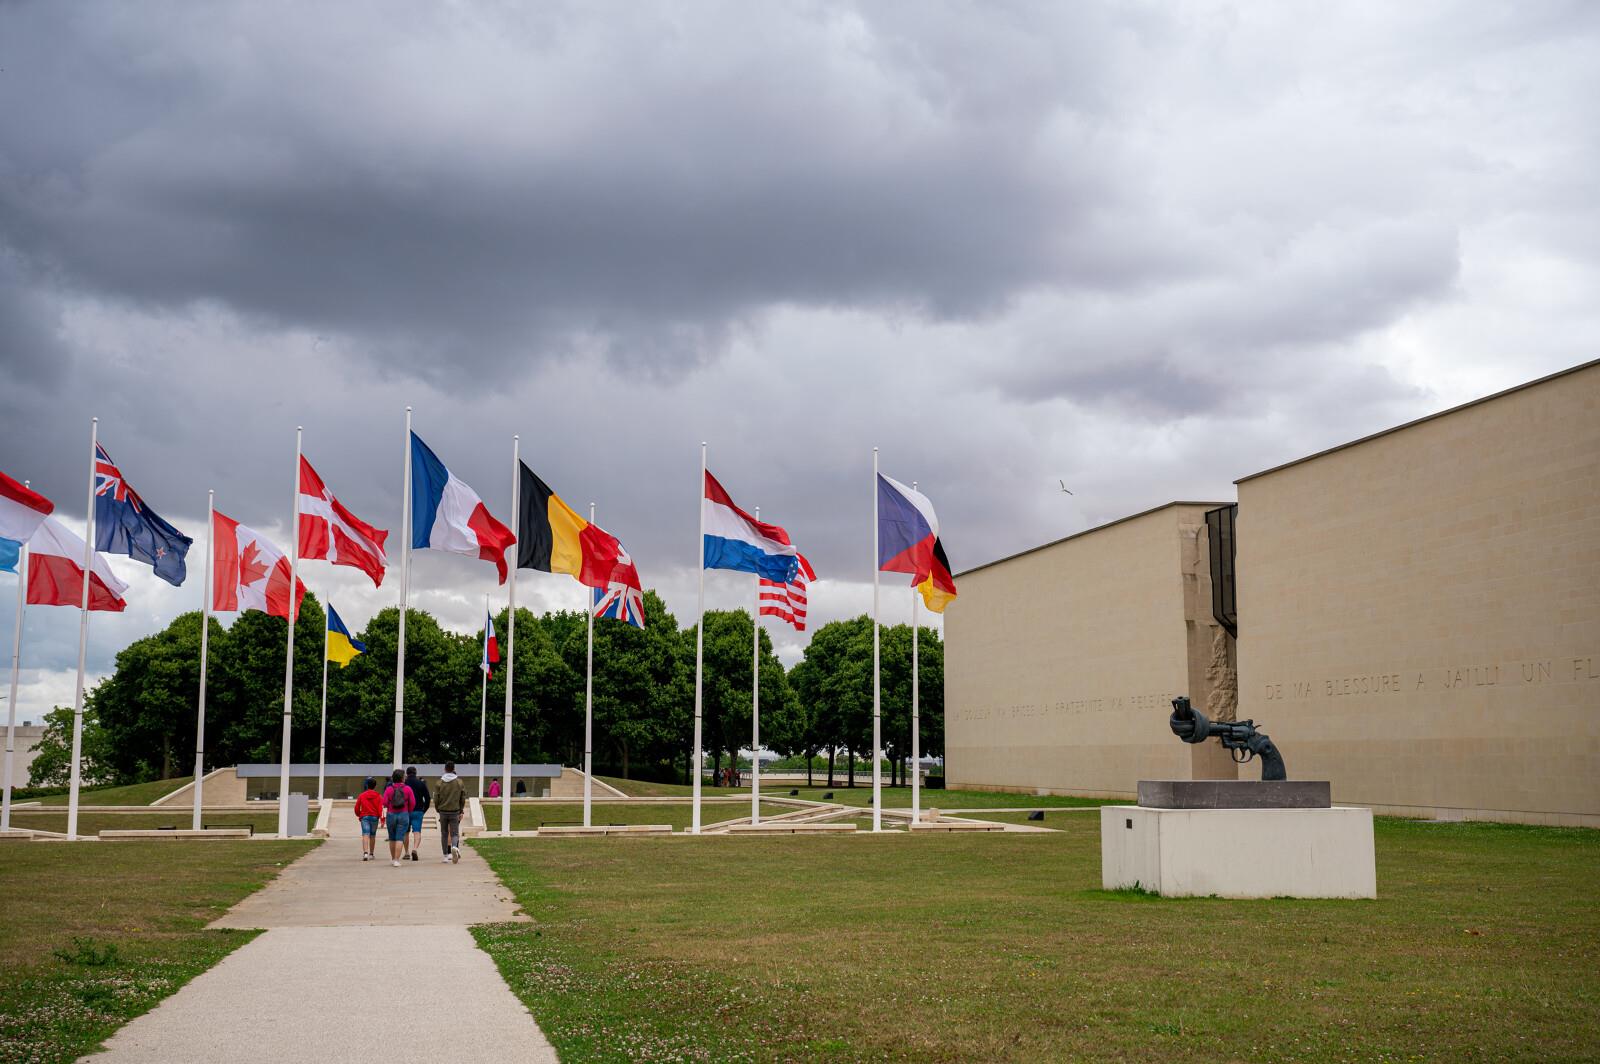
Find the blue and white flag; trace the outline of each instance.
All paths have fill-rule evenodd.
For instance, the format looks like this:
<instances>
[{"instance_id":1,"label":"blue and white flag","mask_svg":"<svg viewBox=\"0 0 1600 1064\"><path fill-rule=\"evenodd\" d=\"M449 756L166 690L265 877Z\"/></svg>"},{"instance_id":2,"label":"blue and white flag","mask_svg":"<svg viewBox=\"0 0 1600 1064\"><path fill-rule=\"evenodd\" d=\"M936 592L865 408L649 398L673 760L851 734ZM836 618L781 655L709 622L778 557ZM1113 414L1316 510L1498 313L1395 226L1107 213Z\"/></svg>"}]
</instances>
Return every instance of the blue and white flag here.
<instances>
[{"instance_id":1,"label":"blue and white flag","mask_svg":"<svg viewBox=\"0 0 1600 1064\"><path fill-rule=\"evenodd\" d=\"M797 550L782 527L759 521L736 505L723 487L708 471L705 475L702 504L704 569L725 569L755 573L770 581L786 583L793 579L798 567Z\"/></svg>"},{"instance_id":2,"label":"blue and white flag","mask_svg":"<svg viewBox=\"0 0 1600 1064\"><path fill-rule=\"evenodd\" d=\"M151 565L156 576L175 586L182 586L186 576L186 554L193 541L156 514L127 483L104 447L97 442L95 468L95 546L97 551L109 554L122 554Z\"/></svg>"}]
</instances>

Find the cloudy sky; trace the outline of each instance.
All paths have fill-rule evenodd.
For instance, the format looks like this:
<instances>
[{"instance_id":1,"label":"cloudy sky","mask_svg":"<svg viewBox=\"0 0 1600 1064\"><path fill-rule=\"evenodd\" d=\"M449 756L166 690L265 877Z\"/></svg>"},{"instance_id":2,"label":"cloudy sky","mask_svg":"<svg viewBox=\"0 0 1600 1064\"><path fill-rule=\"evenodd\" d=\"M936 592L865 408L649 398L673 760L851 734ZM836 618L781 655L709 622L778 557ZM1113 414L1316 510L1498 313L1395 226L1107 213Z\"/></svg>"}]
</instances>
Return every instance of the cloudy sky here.
<instances>
[{"instance_id":1,"label":"cloudy sky","mask_svg":"<svg viewBox=\"0 0 1600 1064\"><path fill-rule=\"evenodd\" d=\"M514 432L530 465L575 506L593 502L682 620L694 613L699 441L734 498L787 526L820 572L812 613L823 621L870 605L871 455L934 498L958 570L1175 498L1231 500L1235 477L1596 357L1600 347L1600 8L1587 3L983 3L190 4L4 3L0 19L0 468L46 492L81 528L90 415L130 481L168 519L199 537L210 487L225 513L280 536L290 521L294 432L340 499L380 527L399 528L404 406L422 437L505 518ZM176 590L122 558L112 564L132 585L126 615L93 619L90 670L101 674L124 643L199 605L198 579ZM34 609L25 630L22 717L71 699L77 621L71 609ZM413 562L414 601L462 631L474 628L493 570L477 561L428 553ZM305 578L357 625L397 597L353 570L309 562ZM577 607L582 593L570 579L532 575L518 589L535 608ZM748 602L749 576L708 579L710 606ZM12 578L0 578L0 636L10 648ZM904 619L909 597L896 578L885 616ZM802 644L775 631L790 661Z\"/></svg>"}]
</instances>

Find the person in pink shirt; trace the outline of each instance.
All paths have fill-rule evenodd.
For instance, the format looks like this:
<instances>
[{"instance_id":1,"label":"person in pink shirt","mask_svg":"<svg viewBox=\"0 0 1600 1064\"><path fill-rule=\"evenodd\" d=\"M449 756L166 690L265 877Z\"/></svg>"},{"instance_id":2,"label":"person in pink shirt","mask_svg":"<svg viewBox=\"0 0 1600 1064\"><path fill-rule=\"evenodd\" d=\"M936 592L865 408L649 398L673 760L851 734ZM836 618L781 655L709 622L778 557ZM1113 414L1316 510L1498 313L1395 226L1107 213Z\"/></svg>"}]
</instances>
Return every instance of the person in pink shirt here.
<instances>
[{"instance_id":1,"label":"person in pink shirt","mask_svg":"<svg viewBox=\"0 0 1600 1064\"><path fill-rule=\"evenodd\" d=\"M390 782L383 792L383 808L387 813L388 838L392 865L398 868L410 826L410 813L415 809L416 803L413 791L404 782L404 772L400 769L394 769Z\"/></svg>"},{"instance_id":2,"label":"person in pink shirt","mask_svg":"<svg viewBox=\"0 0 1600 1064\"><path fill-rule=\"evenodd\" d=\"M489 785L487 797L492 798L497 798L501 796L501 786L499 778L495 778Z\"/></svg>"}]
</instances>

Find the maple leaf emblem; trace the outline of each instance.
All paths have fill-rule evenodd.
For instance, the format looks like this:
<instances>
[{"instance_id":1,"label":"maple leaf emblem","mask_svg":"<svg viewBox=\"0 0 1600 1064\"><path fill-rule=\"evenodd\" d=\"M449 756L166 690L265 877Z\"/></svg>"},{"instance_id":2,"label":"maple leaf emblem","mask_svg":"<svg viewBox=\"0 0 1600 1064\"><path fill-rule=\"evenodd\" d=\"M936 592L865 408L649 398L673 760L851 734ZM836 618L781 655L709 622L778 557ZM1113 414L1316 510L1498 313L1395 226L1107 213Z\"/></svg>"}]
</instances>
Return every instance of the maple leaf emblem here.
<instances>
[{"instance_id":1,"label":"maple leaf emblem","mask_svg":"<svg viewBox=\"0 0 1600 1064\"><path fill-rule=\"evenodd\" d=\"M241 586L246 586L256 583L265 577L268 572L268 566L259 560L259 549L256 541L252 541L241 551L239 566Z\"/></svg>"}]
</instances>

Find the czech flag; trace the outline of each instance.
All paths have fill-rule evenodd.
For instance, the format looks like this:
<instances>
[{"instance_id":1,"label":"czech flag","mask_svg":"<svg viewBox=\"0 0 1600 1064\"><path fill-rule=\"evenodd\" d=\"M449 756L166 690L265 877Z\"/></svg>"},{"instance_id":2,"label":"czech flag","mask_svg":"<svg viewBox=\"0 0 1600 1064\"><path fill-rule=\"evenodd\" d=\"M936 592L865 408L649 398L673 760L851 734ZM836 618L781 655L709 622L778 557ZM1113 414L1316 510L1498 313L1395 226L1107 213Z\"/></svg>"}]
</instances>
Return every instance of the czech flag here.
<instances>
[{"instance_id":1,"label":"czech flag","mask_svg":"<svg viewBox=\"0 0 1600 1064\"><path fill-rule=\"evenodd\" d=\"M492 666L500 661L497 641L492 621L492 615L486 611L483 658L480 666L486 677L492 678Z\"/></svg>"},{"instance_id":2,"label":"czech flag","mask_svg":"<svg viewBox=\"0 0 1600 1064\"><path fill-rule=\"evenodd\" d=\"M719 482L707 470L704 480L702 515L705 531L703 543L704 569L724 569L755 573L769 581L787 583L793 579L798 567L796 547L792 544L786 531L778 525L760 522L737 506Z\"/></svg>"},{"instance_id":3,"label":"czech flag","mask_svg":"<svg viewBox=\"0 0 1600 1064\"><path fill-rule=\"evenodd\" d=\"M930 499L896 480L878 474L878 566L881 571L903 572L913 575L913 586L918 587L930 612L942 613L949 601L956 597L956 590L938 533L939 524Z\"/></svg>"},{"instance_id":4,"label":"czech flag","mask_svg":"<svg viewBox=\"0 0 1600 1064\"><path fill-rule=\"evenodd\" d=\"M82 607L83 561L86 548L85 542L52 517L46 517L28 542L29 553L27 599L28 604ZM89 583L89 610L120 612L127 606L123 597L128 585L115 576L103 556L95 552Z\"/></svg>"},{"instance_id":5,"label":"czech flag","mask_svg":"<svg viewBox=\"0 0 1600 1064\"><path fill-rule=\"evenodd\" d=\"M607 588L622 551L620 543L614 536L583 518L567 504L524 463L520 467L517 568L571 575L584 585L594 588Z\"/></svg>"},{"instance_id":6,"label":"czech flag","mask_svg":"<svg viewBox=\"0 0 1600 1064\"><path fill-rule=\"evenodd\" d=\"M505 554L516 538L510 529L492 517L476 492L451 473L419 437L412 432L412 548L448 551L494 562L498 570L500 584L506 581L508 573Z\"/></svg>"},{"instance_id":7,"label":"czech flag","mask_svg":"<svg viewBox=\"0 0 1600 1064\"><path fill-rule=\"evenodd\" d=\"M15 572L22 545L28 543L45 519L53 510L53 503L0 471L0 571Z\"/></svg>"},{"instance_id":8,"label":"czech flag","mask_svg":"<svg viewBox=\"0 0 1600 1064\"><path fill-rule=\"evenodd\" d=\"M342 668L348 665L356 656L366 653L366 645L352 638L345 624L330 603L327 608L327 660L337 663Z\"/></svg>"}]
</instances>

